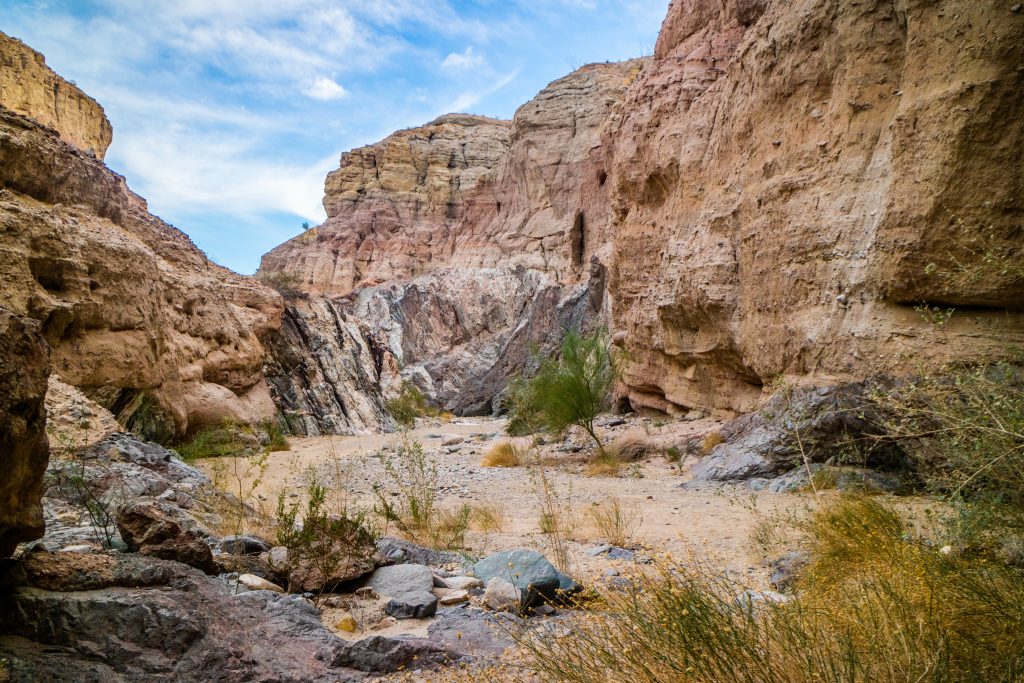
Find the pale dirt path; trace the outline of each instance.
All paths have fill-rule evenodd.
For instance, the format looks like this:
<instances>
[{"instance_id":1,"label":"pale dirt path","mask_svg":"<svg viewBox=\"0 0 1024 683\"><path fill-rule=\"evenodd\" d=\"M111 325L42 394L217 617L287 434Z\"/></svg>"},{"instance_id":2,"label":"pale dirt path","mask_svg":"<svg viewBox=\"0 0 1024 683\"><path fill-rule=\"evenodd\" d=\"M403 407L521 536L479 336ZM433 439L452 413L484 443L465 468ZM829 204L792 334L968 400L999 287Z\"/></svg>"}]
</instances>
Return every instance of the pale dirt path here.
<instances>
[{"instance_id":1,"label":"pale dirt path","mask_svg":"<svg viewBox=\"0 0 1024 683\"><path fill-rule=\"evenodd\" d=\"M733 578L764 589L768 571L750 536L765 515L794 513L806 507L810 499L803 495L758 493L732 487L716 491L696 491L679 488L687 478L659 456L613 477L588 477L583 474L582 456L557 452L552 445L540 449L550 464L546 470L556 492L567 501L576 521L569 545L571 573L583 580L597 579L611 569L628 573L633 563L586 557L585 551L604 540L591 522L588 509L616 497L639 520L633 541L655 553L671 553L677 560L688 557L728 571ZM470 532L466 540L472 555L519 547L535 548L551 556L550 538L539 531L540 503L528 468L482 468L479 463L484 450L503 438L504 421L487 418L464 418L445 424L438 422L413 429L407 437L420 441L438 463L441 488L440 505L452 507L465 503L494 505L504 512L505 523L499 532ZM279 492L284 491L290 502L301 502L311 470L336 492L348 490L348 503L370 508L374 501L372 486L382 475L382 466L372 455L382 448L397 446L403 437L394 433L346 437L291 438L291 450L270 454L262 477L250 500L272 515ZM719 424L711 420L655 426L639 417L626 425L602 431L610 436L629 430L645 429L661 442L712 430ZM212 473L219 462L221 481L237 493L237 477L252 479L256 473L251 459L200 461L200 468ZM455 434L467 439L455 453L441 446L441 437Z\"/></svg>"}]
</instances>

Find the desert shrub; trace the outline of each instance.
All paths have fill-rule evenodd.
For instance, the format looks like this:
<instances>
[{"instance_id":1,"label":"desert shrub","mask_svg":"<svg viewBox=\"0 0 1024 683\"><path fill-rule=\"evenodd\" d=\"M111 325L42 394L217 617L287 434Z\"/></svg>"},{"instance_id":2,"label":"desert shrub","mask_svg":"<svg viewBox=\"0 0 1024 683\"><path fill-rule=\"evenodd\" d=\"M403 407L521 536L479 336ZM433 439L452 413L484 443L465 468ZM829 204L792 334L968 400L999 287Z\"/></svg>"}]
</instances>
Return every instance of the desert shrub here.
<instances>
[{"instance_id":1,"label":"desert shrub","mask_svg":"<svg viewBox=\"0 0 1024 683\"><path fill-rule=\"evenodd\" d=\"M374 535L369 531L364 513L346 514L329 514L328 491L315 476L311 476L305 493L307 500L304 508L298 504L287 505L283 490L278 496L276 545L287 547L289 565L313 570L323 577L331 577L343 562L349 562L354 558L366 559L374 552ZM289 585L288 590L292 591L294 586Z\"/></svg>"},{"instance_id":2,"label":"desert shrub","mask_svg":"<svg viewBox=\"0 0 1024 683\"><path fill-rule=\"evenodd\" d=\"M263 428L267 434L268 442L266 448L269 452L273 452L286 451L290 450L291 446L280 424L275 421L269 421L263 424Z\"/></svg>"},{"instance_id":3,"label":"desert shrub","mask_svg":"<svg viewBox=\"0 0 1024 683\"><path fill-rule=\"evenodd\" d=\"M219 426L208 426L200 428L187 440L175 445L174 448L185 462L192 463L199 459L232 456L240 456L253 452L253 446L258 443L255 439L246 439L241 427L225 423Z\"/></svg>"},{"instance_id":4,"label":"desert shrub","mask_svg":"<svg viewBox=\"0 0 1024 683\"><path fill-rule=\"evenodd\" d=\"M554 563L560 570L567 573L571 573L569 547L569 540L576 527L576 518L571 504L572 490L571 485L563 492L557 488L542 463L539 462L531 467L530 474L531 484L540 506L538 525L541 532L549 537Z\"/></svg>"},{"instance_id":5,"label":"desert shrub","mask_svg":"<svg viewBox=\"0 0 1024 683\"><path fill-rule=\"evenodd\" d=\"M538 373L529 381L529 389L525 394L531 413L537 414L544 429L552 433L561 433L571 426L576 426L584 430L594 442L599 452L604 453L604 448L596 432L594 421L600 412L608 407L611 390L618 376L618 368L611 350L607 331L600 330L584 336L575 330L568 330L562 343L559 356L542 360Z\"/></svg>"},{"instance_id":6,"label":"desert shrub","mask_svg":"<svg viewBox=\"0 0 1024 683\"><path fill-rule=\"evenodd\" d=\"M653 453L662 451L655 446L644 436L638 433L628 433L618 437L606 447L606 451L613 454L620 460L628 462L635 462L643 459Z\"/></svg>"},{"instance_id":7,"label":"desert shrub","mask_svg":"<svg viewBox=\"0 0 1024 683\"><path fill-rule=\"evenodd\" d=\"M620 474L624 464L623 460L619 457L618 453L607 449L604 449L597 454L587 465L583 473L589 477L612 477Z\"/></svg>"},{"instance_id":8,"label":"desert shrub","mask_svg":"<svg viewBox=\"0 0 1024 683\"><path fill-rule=\"evenodd\" d=\"M493 445L485 454L481 462L482 467L517 467L523 464L526 457L526 452L514 443L506 440Z\"/></svg>"},{"instance_id":9,"label":"desert shrub","mask_svg":"<svg viewBox=\"0 0 1024 683\"><path fill-rule=\"evenodd\" d=\"M293 273L282 271L265 271L261 269L254 277L263 284L275 290L283 296L287 297L291 297L300 293L300 288L301 282L299 277Z\"/></svg>"},{"instance_id":10,"label":"desert shrub","mask_svg":"<svg viewBox=\"0 0 1024 683\"><path fill-rule=\"evenodd\" d=\"M412 428L415 424L416 418L437 414L430 407L424 394L415 385L408 381L404 381L399 395L385 402L385 407L396 422L403 427Z\"/></svg>"},{"instance_id":11,"label":"desert shrub","mask_svg":"<svg viewBox=\"0 0 1024 683\"><path fill-rule=\"evenodd\" d=\"M473 517L473 507L461 505L453 509L439 508L438 503L438 463L424 451L421 443L406 439L400 445L394 457L382 451L377 456L383 464L384 480L374 484L374 493L377 501L374 509L386 525L393 524L404 537L411 541L439 549L458 549L464 547L465 534Z\"/></svg>"},{"instance_id":12,"label":"desert shrub","mask_svg":"<svg viewBox=\"0 0 1024 683\"><path fill-rule=\"evenodd\" d=\"M699 682L790 683L874 681L1016 681L1024 674L1024 578L1018 570L974 558L946 556L928 543L909 535L898 514L872 499L845 499L814 515L807 526L815 559L799 582L798 598L781 604L742 593L743 588L704 567L664 563L652 574L634 577L626 590L606 593L602 612L577 620L570 638L542 633L520 637L530 655L529 664L544 680L594 683Z\"/></svg>"},{"instance_id":13,"label":"desert shrub","mask_svg":"<svg viewBox=\"0 0 1024 683\"><path fill-rule=\"evenodd\" d=\"M96 531L96 541L106 548L112 547L116 528L114 517L115 507L107 496L103 486L89 477L86 468L82 463L70 460L50 469L47 473L45 480L47 496L62 499L85 510L91 525Z\"/></svg>"},{"instance_id":14,"label":"desert shrub","mask_svg":"<svg viewBox=\"0 0 1024 683\"><path fill-rule=\"evenodd\" d=\"M590 508L589 515L598 533L611 544L622 547L627 547L631 545L635 534L639 529L643 521L639 509L635 506L624 506L618 497L613 497L607 501L598 503Z\"/></svg>"},{"instance_id":15,"label":"desert shrub","mask_svg":"<svg viewBox=\"0 0 1024 683\"><path fill-rule=\"evenodd\" d=\"M509 383L505 395L503 405L507 415L506 433L512 436L524 436L533 434L543 429L544 422L533 393L533 386L531 382L521 377L517 377Z\"/></svg>"},{"instance_id":16,"label":"desert shrub","mask_svg":"<svg viewBox=\"0 0 1024 683\"><path fill-rule=\"evenodd\" d=\"M957 509L960 544L980 550L1019 538L1024 531L1024 371L1020 366L1024 361L1023 354L1015 362L969 368L946 368L894 387L876 390L871 397L881 408L883 430L889 438L898 440L914 461L918 473L932 491L946 497Z\"/></svg>"},{"instance_id":17,"label":"desert shrub","mask_svg":"<svg viewBox=\"0 0 1024 683\"><path fill-rule=\"evenodd\" d=\"M507 522L505 509L499 503L481 503L473 508L472 528L485 533L498 532L502 531L505 527Z\"/></svg>"}]
</instances>

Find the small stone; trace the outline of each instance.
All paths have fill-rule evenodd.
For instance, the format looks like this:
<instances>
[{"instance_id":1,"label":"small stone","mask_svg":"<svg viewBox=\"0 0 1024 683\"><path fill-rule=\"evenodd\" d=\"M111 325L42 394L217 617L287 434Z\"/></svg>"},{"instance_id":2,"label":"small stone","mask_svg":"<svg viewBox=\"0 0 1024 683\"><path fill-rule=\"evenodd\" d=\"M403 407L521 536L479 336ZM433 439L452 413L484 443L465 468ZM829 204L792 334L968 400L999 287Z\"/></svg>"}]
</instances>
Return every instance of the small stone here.
<instances>
[{"instance_id":1,"label":"small stone","mask_svg":"<svg viewBox=\"0 0 1024 683\"><path fill-rule=\"evenodd\" d=\"M273 583L253 574L243 574L238 577L237 581L251 590L267 590L279 593L284 593L283 588Z\"/></svg>"},{"instance_id":2,"label":"small stone","mask_svg":"<svg viewBox=\"0 0 1024 683\"><path fill-rule=\"evenodd\" d=\"M448 606L458 604L469 600L469 595L467 591L463 590L447 590L444 595L439 596L439 604L443 606Z\"/></svg>"},{"instance_id":3,"label":"small stone","mask_svg":"<svg viewBox=\"0 0 1024 683\"><path fill-rule=\"evenodd\" d=\"M447 434L442 437L441 446L453 446L457 444L461 444L465 439L461 435L453 434Z\"/></svg>"},{"instance_id":4,"label":"small stone","mask_svg":"<svg viewBox=\"0 0 1024 683\"><path fill-rule=\"evenodd\" d=\"M442 587L460 590L470 590L483 587L484 583L478 578L466 576L455 576L441 579Z\"/></svg>"},{"instance_id":5,"label":"small stone","mask_svg":"<svg viewBox=\"0 0 1024 683\"><path fill-rule=\"evenodd\" d=\"M938 550L942 555L949 556L953 554L954 550L951 545L945 545Z\"/></svg>"},{"instance_id":6,"label":"small stone","mask_svg":"<svg viewBox=\"0 0 1024 683\"><path fill-rule=\"evenodd\" d=\"M350 614L344 614L337 622L335 625L336 629L342 631L350 633L355 633L358 627L355 618Z\"/></svg>"},{"instance_id":7,"label":"small stone","mask_svg":"<svg viewBox=\"0 0 1024 683\"><path fill-rule=\"evenodd\" d=\"M409 592L397 595L391 598L385 606L385 614L400 619L422 619L432 617L436 612L439 600L432 593L421 590L414 590Z\"/></svg>"},{"instance_id":8,"label":"small stone","mask_svg":"<svg viewBox=\"0 0 1024 683\"><path fill-rule=\"evenodd\" d=\"M374 589L368 586L363 587L359 588L354 592L355 596L361 599L372 600L378 599L378 594L374 590Z\"/></svg>"},{"instance_id":9,"label":"small stone","mask_svg":"<svg viewBox=\"0 0 1024 683\"><path fill-rule=\"evenodd\" d=\"M589 557L597 557L608 553L612 550L612 546L608 544L604 544L593 548L589 549L584 553Z\"/></svg>"},{"instance_id":10,"label":"small stone","mask_svg":"<svg viewBox=\"0 0 1024 683\"><path fill-rule=\"evenodd\" d=\"M617 560L630 561L634 560L634 553L630 550L618 547L612 547L607 554L609 559Z\"/></svg>"},{"instance_id":11,"label":"small stone","mask_svg":"<svg viewBox=\"0 0 1024 683\"><path fill-rule=\"evenodd\" d=\"M486 606L495 611L518 612L520 605L520 592L511 582L499 577L495 577L488 581L484 595L483 601Z\"/></svg>"},{"instance_id":12,"label":"small stone","mask_svg":"<svg viewBox=\"0 0 1024 683\"><path fill-rule=\"evenodd\" d=\"M76 544L74 545L70 545L62 548L57 552L74 553L90 553L97 549L93 546L88 544Z\"/></svg>"},{"instance_id":13,"label":"small stone","mask_svg":"<svg viewBox=\"0 0 1024 683\"><path fill-rule=\"evenodd\" d=\"M542 604L532 609L533 614L540 616L550 616L556 614L556 609L552 606L548 604Z\"/></svg>"}]
</instances>

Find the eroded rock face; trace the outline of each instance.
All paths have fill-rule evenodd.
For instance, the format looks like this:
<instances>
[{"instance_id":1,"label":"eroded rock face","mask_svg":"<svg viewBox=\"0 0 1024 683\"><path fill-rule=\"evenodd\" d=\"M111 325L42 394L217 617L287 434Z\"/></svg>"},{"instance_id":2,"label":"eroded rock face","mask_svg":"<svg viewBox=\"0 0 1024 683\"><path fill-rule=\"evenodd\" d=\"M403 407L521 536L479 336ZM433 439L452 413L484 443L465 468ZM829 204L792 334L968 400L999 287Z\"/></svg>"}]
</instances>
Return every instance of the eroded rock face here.
<instances>
[{"instance_id":1,"label":"eroded rock face","mask_svg":"<svg viewBox=\"0 0 1024 683\"><path fill-rule=\"evenodd\" d=\"M44 524L41 502L44 475L49 455L44 402L49 372L49 348L43 338L39 323L0 307L0 559L9 556L19 542L35 539L42 535Z\"/></svg>"},{"instance_id":2,"label":"eroded rock face","mask_svg":"<svg viewBox=\"0 0 1024 683\"><path fill-rule=\"evenodd\" d=\"M261 272L286 272L297 278L302 291L318 294L345 295L361 284L414 276L424 271L432 262L445 261L450 252L451 231L463 214L464 197L476 186L481 176L494 168L508 148L509 122L452 113L421 127L399 132L379 143L343 154L340 168L327 176L324 204L329 220L264 255Z\"/></svg>"},{"instance_id":3,"label":"eroded rock face","mask_svg":"<svg viewBox=\"0 0 1024 683\"><path fill-rule=\"evenodd\" d=\"M122 421L148 435L167 438L195 426L228 418L249 421L273 418L275 410L262 371L264 352L260 339L280 325L281 298L270 289L209 262L184 234L148 213L145 202L127 188L124 180L98 161L64 142L52 131L0 105L0 273L0 305L41 323L42 335L53 348L51 364L64 381L84 391Z\"/></svg>"},{"instance_id":4,"label":"eroded rock face","mask_svg":"<svg viewBox=\"0 0 1024 683\"><path fill-rule=\"evenodd\" d=\"M351 315L344 304L327 298L293 297L287 303L280 329L265 338L268 355L264 369L274 401L279 407L290 432L299 435L358 434L393 430L394 424L384 405L384 391L398 381L398 363L382 334L372 332L368 325Z\"/></svg>"},{"instance_id":5,"label":"eroded rock face","mask_svg":"<svg viewBox=\"0 0 1024 683\"><path fill-rule=\"evenodd\" d=\"M620 117L608 130L614 210L614 328L623 334L631 362L625 379L633 404L674 411L693 406L749 411L771 378L783 374L822 383L908 368L908 359L991 359L1022 339L1024 282L1018 269L991 265L1020 263L1024 180L1018 157L1024 143L1023 98L1024 18L1006 5L962 0L852 3L827 0L676 0L671 6L653 58L630 88ZM922 303L962 308L937 332L914 307Z\"/></svg>"},{"instance_id":6,"label":"eroded rock face","mask_svg":"<svg viewBox=\"0 0 1024 683\"><path fill-rule=\"evenodd\" d=\"M15 38L0 33L0 102L11 109L57 131L62 139L84 152L102 160L112 139L112 128L101 106L77 87L61 78L46 65L44 56Z\"/></svg>"}]
</instances>

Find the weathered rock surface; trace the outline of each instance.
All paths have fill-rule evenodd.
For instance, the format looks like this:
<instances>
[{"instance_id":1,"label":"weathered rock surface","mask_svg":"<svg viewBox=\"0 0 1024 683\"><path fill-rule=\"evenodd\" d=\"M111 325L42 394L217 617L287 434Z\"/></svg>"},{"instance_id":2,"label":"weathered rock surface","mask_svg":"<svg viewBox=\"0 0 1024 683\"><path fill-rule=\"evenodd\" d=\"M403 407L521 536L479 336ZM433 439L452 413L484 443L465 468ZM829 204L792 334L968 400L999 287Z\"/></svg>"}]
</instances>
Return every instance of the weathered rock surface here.
<instances>
[{"instance_id":1,"label":"weathered rock surface","mask_svg":"<svg viewBox=\"0 0 1024 683\"><path fill-rule=\"evenodd\" d=\"M452 113L422 127L401 131L379 143L343 154L340 167L326 178L324 205L329 220L264 255L261 272L286 272L297 279L300 290L316 294L345 295L363 283L408 278L422 273L433 261L444 261L450 252L451 231L463 214L463 197L476 186L481 176L495 167L509 145L509 122Z\"/></svg>"},{"instance_id":2,"label":"weathered rock surface","mask_svg":"<svg viewBox=\"0 0 1024 683\"><path fill-rule=\"evenodd\" d=\"M217 569L211 550L190 519L175 510L173 505L134 501L117 510L116 525L121 537L130 551L162 559L171 560L192 566L207 573L214 573Z\"/></svg>"},{"instance_id":3,"label":"weathered rock surface","mask_svg":"<svg viewBox=\"0 0 1024 683\"><path fill-rule=\"evenodd\" d=\"M259 338L279 326L282 303L276 292L209 262L184 234L149 214L144 201L129 190L122 178L33 121L0 106L0 273L0 305L41 322L44 337L53 346L52 365L63 381L82 390L126 423L148 434L165 438L188 428L229 418L248 421L272 418L275 410L262 374L264 351Z\"/></svg>"},{"instance_id":4,"label":"weathered rock surface","mask_svg":"<svg viewBox=\"0 0 1024 683\"><path fill-rule=\"evenodd\" d=\"M492 588L492 578L511 583L519 593L518 603L523 610L541 602L558 600L562 574L540 553L530 550L515 550L495 553L481 560L474 565L474 573L477 578L487 583L488 592L494 592L496 597L505 595L503 587L496 583Z\"/></svg>"},{"instance_id":5,"label":"weathered rock surface","mask_svg":"<svg viewBox=\"0 0 1024 683\"><path fill-rule=\"evenodd\" d=\"M891 470L905 468L907 461L899 446L884 438L879 411L869 400L870 389L864 384L856 383L820 388L796 389L776 394L763 408L727 423L719 431L724 440L690 469L693 481L733 481L778 477L808 463L821 463L829 460Z\"/></svg>"},{"instance_id":6,"label":"weathered rock surface","mask_svg":"<svg viewBox=\"0 0 1024 683\"><path fill-rule=\"evenodd\" d=\"M1017 269L1002 270L996 263L1020 263L1024 180L1018 161L1024 142L1023 98L1024 18L1005 4L952 0L894 3L883 0L853 3L828 0L674 0L652 58L629 89L620 115L607 130L614 213L613 328L623 333L631 361L625 379L632 404L677 412L695 406L745 411L752 409L770 380L782 374L823 384L907 368L907 359L992 359L1022 340L1024 283ZM938 333L914 307L923 304L962 307Z\"/></svg>"},{"instance_id":7,"label":"weathered rock surface","mask_svg":"<svg viewBox=\"0 0 1024 683\"><path fill-rule=\"evenodd\" d=\"M234 596L224 584L184 565L131 555L34 554L5 570L0 606L6 616L0 627L0 656L8 660L13 681L62 680L138 680L363 681L366 673L387 673L416 662L417 668L460 658L442 644L422 639L393 639L376 637L349 644L330 633L321 623L314 608L300 598L267 591L249 591Z\"/></svg>"},{"instance_id":8,"label":"weathered rock surface","mask_svg":"<svg viewBox=\"0 0 1024 683\"><path fill-rule=\"evenodd\" d=\"M343 304L329 299L301 297L290 297L286 304L280 329L267 335L265 342L268 354L264 369L271 394L290 432L297 435L357 434L393 430L394 424L384 405L385 390L398 382L398 363L382 334L372 332L367 325L350 314Z\"/></svg>"},{"instance_id":9,"label":"weathered rock surface","mask_svg":"<svg viewBox=\"0 0 1024 683\"><path fill-rule=\"evenodd\" d=\"M0 308L0 473L0 558L9 556L19 542L35 539L42 535L44 522L41 501L43 490L43 478L49 456L44 403L49 372L49 348L44 339L39 323Z\"/></svg>"},{"instance_id":10,"label":"weathered rock surface","mask_svg":"<svg viewBox=\"0 0 1024 683\"><path fill-rule=\"evenodd\" d=\"M18 40L0 32L0 102L13 110L57 131L61 138L81 150L102 159L112 139L112 128L101 106L72 83L65 81L46 65L44 56Z\"/></svg>"}]
</instances>

